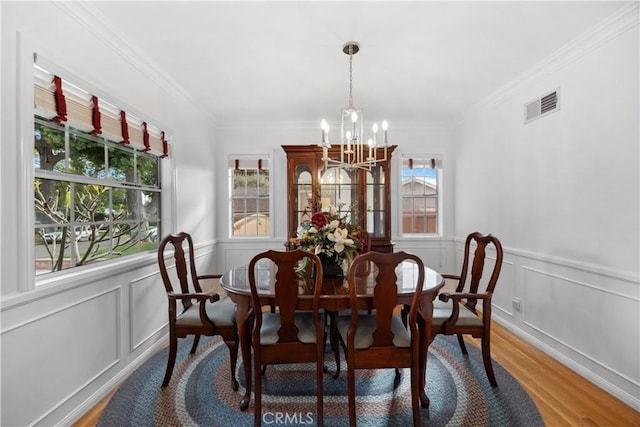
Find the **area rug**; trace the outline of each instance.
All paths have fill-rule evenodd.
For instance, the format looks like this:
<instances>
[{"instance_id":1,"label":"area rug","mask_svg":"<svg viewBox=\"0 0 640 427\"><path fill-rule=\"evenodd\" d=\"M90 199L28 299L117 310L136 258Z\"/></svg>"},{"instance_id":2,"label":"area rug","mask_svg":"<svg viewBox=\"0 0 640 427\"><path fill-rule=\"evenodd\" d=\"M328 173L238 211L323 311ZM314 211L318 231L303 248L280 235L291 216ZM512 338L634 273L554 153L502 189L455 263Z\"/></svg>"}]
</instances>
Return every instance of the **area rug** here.
<instances>
[{"instance_id":1,"label":"area rug","mask_svg":"<svg viewBox=\"0 0 640 427\"><path fill-rule=\"evenodd\" d=\"M247 412L240 412L238 404L244 393L244 379L242 363L238 363L236 376L241 385L236 393L230 387L229 352L220 338L203 338L196 353L190 356L191 339L181 340L173 376L168 387L161 388L167 357L166 349L153 356L125 380L107 405L98 423L101 427L148 426L252 426L254 421L253 398ZM513 377L494 361L494 368L499 388L492 388L487 381L480 350L468 344L469 356L462 355L455 337L438 336L429 349L427 371L427 394L430 399L430 407L421 409L422 426L543 426L543 421L533 401ZM315 364L295 364L289 365L269 366L263 379L262 425L316 425ZM400 381L394 386L394 369L356 371L357 415L357 426L406 426L412 424L409 370L402 370ZM348 407L345 362L339 379L330 378L335 369L332 354L327 353L326 365L329 370L324 379L324 426L348 426Z\"/></svg>"}]
</instances>

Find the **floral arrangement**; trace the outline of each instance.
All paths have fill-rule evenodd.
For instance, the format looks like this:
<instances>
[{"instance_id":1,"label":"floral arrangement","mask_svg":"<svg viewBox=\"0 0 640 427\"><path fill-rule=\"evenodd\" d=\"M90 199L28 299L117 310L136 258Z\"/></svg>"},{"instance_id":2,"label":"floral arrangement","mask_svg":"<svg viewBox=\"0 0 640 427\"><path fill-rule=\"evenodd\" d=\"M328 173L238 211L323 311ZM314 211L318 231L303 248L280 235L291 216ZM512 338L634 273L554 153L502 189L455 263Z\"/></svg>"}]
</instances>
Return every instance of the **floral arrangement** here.
<instances>
[{"instance_id":1,"label":"floral arrangement","mask_svg":"<svg viewBox=\"0 0 640 427\"><path fill-rule=\"evenodd\" d=\"M342 218L334 208L313 213L310 220L303 221L297 229L296 237L289 239L289 248L294 249L301 249L316 254L324 264L336 263L344 272L348 271L350 263L363 245L359 236L361 227L349 223L344 215Z\"/></svg>"}]
</instances>

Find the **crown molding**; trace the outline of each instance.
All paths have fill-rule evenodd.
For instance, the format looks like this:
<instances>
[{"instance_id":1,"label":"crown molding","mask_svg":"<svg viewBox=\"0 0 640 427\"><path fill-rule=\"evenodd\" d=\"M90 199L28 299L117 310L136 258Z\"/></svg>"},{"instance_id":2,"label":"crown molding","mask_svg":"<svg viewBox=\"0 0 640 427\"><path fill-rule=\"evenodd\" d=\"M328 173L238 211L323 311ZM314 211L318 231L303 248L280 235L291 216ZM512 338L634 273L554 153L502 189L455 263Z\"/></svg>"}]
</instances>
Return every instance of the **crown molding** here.
<instances>
[{"instance_id":1,"label":"crown molding","mask_svg":"<svg viewBox=\"0 0 640 427\"><path fill-rule=\"evenodd\" d=\"M161 67L143 50L136 47L137 43L116 32L106 24L110 21L89 2L74 1L70 2L62 1L53 2L89 32L93 34L135 69L155 83L160 87L173 89L177 95L182 97L215 123L216 118L212 112L207 110L198 102L181 86L171 77L163 71Z\"/></svg>"},{"instance_id":2,"label":"crown molding","mask_svg":"<svg viewBox=\"0 0 640 427\"><path fill-rule=\"evenodd\" d=\"M481 111L496 105L512 94L516 90L540 75L556 72L622 34L638 26L640 2L633 2L626 5L567 44L550 55L528 71L511 81L495 92L469 108L455 119L453 123L457 129L464 121Z\"/></svg>"},{"instance_id":3,"label":"crown molding","mask_svg":"<svg viewBox=\"0 0 640 427\"><path fill-rule=\"evenodd\" d=\"M254 122L225 122L216 124L214 128L218 130L235 129L254 129L258 128L265 129L311 130L316 131L320 128L318 121L280 122L264 122L256 121ZM449 122L426 122L422 123L414 122L393 122L393 129L438 130L454 130L454 125ZM329 123L334 127L339 127L340 123Z\"/></svg>"}]
</instances>

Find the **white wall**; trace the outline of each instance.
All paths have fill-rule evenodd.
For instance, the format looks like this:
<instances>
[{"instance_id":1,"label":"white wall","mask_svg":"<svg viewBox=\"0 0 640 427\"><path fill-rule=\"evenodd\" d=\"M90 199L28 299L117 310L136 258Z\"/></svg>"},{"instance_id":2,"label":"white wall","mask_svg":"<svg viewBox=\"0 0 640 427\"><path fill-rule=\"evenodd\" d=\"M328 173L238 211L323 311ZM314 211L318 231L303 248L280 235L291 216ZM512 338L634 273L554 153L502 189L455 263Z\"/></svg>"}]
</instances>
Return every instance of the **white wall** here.
<instances>
[{"instance_id":1,"label":"white wall","mask_svg":"<svg viewBox=\"0 0 640 427\"><path fill-rule=\"evenodd\" d=\"M87 271L62 274L31 291L20 292L30 271L18 242L29 242L33 234L23 220L31 206L28 202L32 182L26 178L22 148L29 157L32 149L32 135L24 135L24 146L20 140L20 123L32 121L31 100L20 98L26 84L25 77L31 74L30 59L34 51L100 91L97 95L108 94L110 100L169 131L173 137L171 159L162 161L163 177L163 234L182 229L191 232L198 246L198 262L210 267L214 248L215 206L213 190L215 186L213 147L214 129L210 119L165 78L154 71L145 69L143 53L130 51L131 44L121 40L87 14L81 3L61 4L50 2L1 2L2 59L1 82L2 104L0 158L2 212L0 230L3 242L1 265L1 359L2 425L69 424L91 407L102 395L115 386L142 361L166 342L166 298L157 270L156 256L152 253L113 263L105 262Z\"/></svg>"},{"instance_id":2,"label":"white wall","mask_svg":"<svg viewBox=\"0 0 640 427\"><path fill-rule=\"evenodd\" d=\"M537 345L637 409L640 405L640 287L638 282L640 257L639 164L639 56L638 11L637 7L564 51L537 71L512 84L464 117L457 131L456 152L455 232L458 239L473 231L490 232L500 238L506 250L502 275L496 292L494 316ZM560 111L524 124L524 103L560 87ZM513 298L520 299L522 309L516 312L510 303Z\"/></svg>"}]
</instances>

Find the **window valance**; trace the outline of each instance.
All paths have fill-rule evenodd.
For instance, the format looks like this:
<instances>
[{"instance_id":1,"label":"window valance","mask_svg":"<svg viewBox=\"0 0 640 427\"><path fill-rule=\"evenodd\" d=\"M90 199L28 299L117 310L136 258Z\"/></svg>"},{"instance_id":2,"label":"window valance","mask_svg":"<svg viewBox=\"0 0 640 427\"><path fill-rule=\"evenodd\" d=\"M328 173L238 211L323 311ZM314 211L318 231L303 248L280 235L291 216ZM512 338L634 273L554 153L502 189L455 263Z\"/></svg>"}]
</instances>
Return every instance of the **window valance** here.
<instances>
[{"instance_id":1,"label":"window valance","mask_svg":"<svg viewBox=\"0 0 640 427\"><path fill-rule=\"evenodd\" d=\"M269 169L269 159L253 158L230 158L228 164L228 168L238 170L242 169L267 170Z\"/></svg>"},{"instance_id":2,"label":"window valance","mask_svg":"<svg viewBox=\"0 0 640 427\"><path fill-rule=\"evenodd\" d=\"M169 156L169 145L165 136L165 132L141 119L91 94L56 75L50 73L36 65L34 81L34 107L37 114L58 123L66 122L81 130L95 135L99 135L111 141L163 158Z\"/></svg>"}]
</instances>

